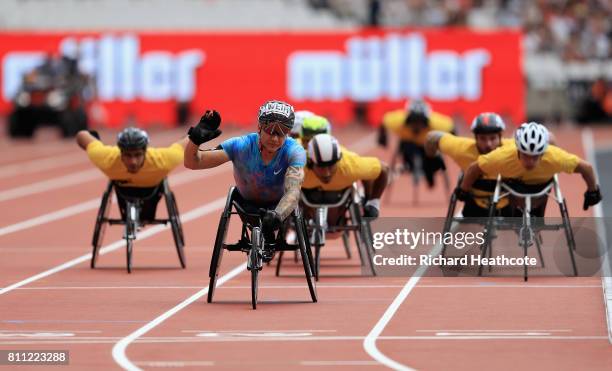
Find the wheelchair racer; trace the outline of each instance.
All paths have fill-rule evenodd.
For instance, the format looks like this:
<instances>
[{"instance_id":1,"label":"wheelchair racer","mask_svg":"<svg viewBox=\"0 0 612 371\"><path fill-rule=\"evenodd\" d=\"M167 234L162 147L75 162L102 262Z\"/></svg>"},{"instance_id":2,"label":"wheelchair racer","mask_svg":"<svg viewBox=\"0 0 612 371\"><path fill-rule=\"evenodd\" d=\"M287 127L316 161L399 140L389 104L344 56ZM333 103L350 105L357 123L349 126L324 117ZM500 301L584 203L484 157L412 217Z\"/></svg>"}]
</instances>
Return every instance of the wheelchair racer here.
<instances>
[{"instance_id":1,"label":"wheelchair racer","mask_svg":"<svg viewBox=\"0 0 612 371\"><path fill-rule=\"evenodd\" d=\"M321 134L331 134L331 125L328 119L322 116L314 115L304 119L303 124L301 130L300 141L304 149L307 150L309 141L316 135Z\"/></svg>"},{"instance_id":2,"label":"wheelchair racer","mask_svg":"<svg viewBox=\"0 0 612 371\"><path fill-rule=\"evenodd\" d=\"M199 146L219 136L221 132L218 128L221 122L221 115L216 111L207 111L202 117L197 125L189 130L189 141L185 150L185 166L190 169L202 169L213 168L229 161L233 162L233 173L238 191L242 199L239 203L251 212L257 212L262 208L266 210L262 220L262 227L265 239L269 241L275 241L275 233L298 205L300 190L304 177L304 168L306 161L306 152L294 139L288 136L294 124L295 113L292 106L284 102L271 100L260 106L258 117L258 132L231 138L211 150L198 151ZM275 252L270 244L264 244L263 261L271 261Z\"/></svg>"},{"instance_id":3,"label":"wheelchair racer","mask_svg":"<svg viewBox=\"0 0 612 371\"><path fill-rule=\"evenodd\" d=\"M97 132L84 130L78 132L76 138L77 144L86 151L90 161L120 188L121 192L116 192L121 215L125 218L126 201L122 195L136 198L141 197L143 201L139 220L148 221L154 220L158 203L164 190L159 186L169 173L183 162L183 155L187 137L167 147L161 148L150 147L148 134L144 130L130 126L118 134L116 146L106 145L100 140Z\"/></svg>"},{"instance_id":4,"label":"wheelchair racer","mask_svg":"<svg viewBox=\"0 0 612 371\"><path fill-rule=\"evenodd\" d=\"M328 134L318 134L312 138L308 145L308 163L302 188L306 195L317 197L326 197L320 192L337 192L337 196L341 195L342 191L350 187L356 182L362 181L365 192L364 217L378 218L380 211L380 199L388 183L389 175L389 169L387 165L375 157L364 157L341 147L336 139ZM329 210L328 219L332 225L336 223L341 215L334 215L333 210ZM331 204L338 200L331 200Z\"/></svg>"},{"instance_id":5,"label":"wheelchair racer","mask_svg":"<svg viewBox=\"0 0 612 371\"><path fill-rule=\"evenodd\" d=\"M301 137L302 133L302 127L304 120L308 117L314 116L315 114L313 112L305 110L299 110L301 111L296 111L295 114L294 125L290 132L290 136L295 139L297 139Z\"/></svg>"},{"instance_id":6,"label":"wheelchair racer","mask_svg":"<svg viewBox=\"0 0 612 371\"><path fill-rule=\"evenodd\" d=\"M543 125L533 122L523 124L515 131L515 145L503 146L485 155L479 156L478 160L471 164L467 169L458 193L458 198L465 200L474 182L483 175L495 177L499 174L503 178L515 183L512 187L523 193L535 193L544 188L552 179L555 174L560 172L581 174L587 187L584 197L583 209L587 210L589 206L596 205L603 199L596 179L592 165L573 154L569 153L558 147L549 144L549 132ZM540 204L534 203L532 215L538 217L544 217L546 198Z\"/></svg>"},{"instance_id":7,"label":"wheelchair racer","mask_svg":"<svg viewBox=\"0 0 612 371\"><path fill-rule=\"evenodd\" d=\"M452 134L439 131L432 131L428 133L425 145L425 151L427 156L433 157L439 152L452 158L464 173L467 169L480 155L489 153L499 147L513 144L513 140L501 138L505 128L505 123L497 113L485 112L475 117L471 125L471 130L474 135L474 138L459 137ZM488 217L488 196L492 195L496 177L485 176L475 182L471 190L471 196L466 199L462 212L463 217ZM508 199L501 199L497 207L501 215L509 217L510 209Z\"/></svg>"},{"instance_id":8,"label":"wheelchair racer","mask_svg":"<svg viewBox=\"0 0 612 371\"><path fill-rule=\"evenodd\" d=\"M379 130L379 136L378 141L381 146L386 147L387 143L387 137L386 130L393 132L399 139L399 151L403 159L404 167L414 173L415 167L415 157L420 157L422 164L422 170L425 176L427 183L430 188L434 186L434 173L445 168L444 160L439 156L429 157L425 155L424 150L427 134L431 131L454 132L454 125L452 119L445 115L432 111L430 106L422 100L413 100L408 105L406 110L396 110L386 113L383 117L383 122Z\"/></svg>"}]
</instances>

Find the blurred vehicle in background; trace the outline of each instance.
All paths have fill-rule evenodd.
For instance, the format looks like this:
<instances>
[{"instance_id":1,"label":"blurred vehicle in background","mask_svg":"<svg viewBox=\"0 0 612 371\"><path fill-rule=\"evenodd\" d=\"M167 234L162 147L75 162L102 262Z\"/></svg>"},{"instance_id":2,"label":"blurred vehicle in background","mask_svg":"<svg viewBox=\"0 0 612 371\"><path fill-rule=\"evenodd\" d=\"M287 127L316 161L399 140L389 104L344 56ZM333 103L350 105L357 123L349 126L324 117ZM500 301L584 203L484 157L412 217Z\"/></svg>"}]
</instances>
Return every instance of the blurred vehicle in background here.
<instances>
[{"instance_id":1,"label":"blurred vehicle in background","mask_svg":"<svg viewBox=\"0 0 612 371\"><path fill-rule=\"evenodd\" d=\"M8 124L8 131L10 136L28 138L32 137L36 129L42 125L49 125L58 127L63 137L74 137L78 131L88 128L88 119L86 107L86 101L88 82L88 77L78 71L76 60L66 56L60 57L48 55L43 64L23 76L22 84L13 101L13 108L9 115Z\"/></svg>"}]
</instances>

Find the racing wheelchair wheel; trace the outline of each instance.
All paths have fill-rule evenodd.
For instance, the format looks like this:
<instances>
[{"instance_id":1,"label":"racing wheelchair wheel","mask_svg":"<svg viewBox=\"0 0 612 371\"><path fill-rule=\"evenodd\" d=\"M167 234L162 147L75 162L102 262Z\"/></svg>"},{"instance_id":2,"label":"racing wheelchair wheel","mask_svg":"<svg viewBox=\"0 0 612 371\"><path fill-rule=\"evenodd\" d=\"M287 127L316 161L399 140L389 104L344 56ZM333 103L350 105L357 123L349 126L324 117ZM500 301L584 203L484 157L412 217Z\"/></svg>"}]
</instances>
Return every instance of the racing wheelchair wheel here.
<instances>
[{"instance_id":1,"label":"racing wheelchair wheel","mask_svg":"<svg viewBox=\"0 0 612 371\"><path fill-rule=\"evenodd\" d=\"M235 187L231 187L227 198L225 207L221 215L216 235L209 271L209 288L207 298L208 303L212 302L216 286L216 282L218 275L218 269L222 260L223 250L223 246L227 234L232 204L232 200L235 189Z\"/></svg>"},{"instance_id":2,"label":"racing wheelchair wheel","mask_svg":"<svg viewBox=\"0 0 612 371\"><path fill-rule=\"evenodd\" d=\"M182 268L186 268L186 261L184 253L184 239L181 221L174 193L169 190L166 184L165 189L166 187L165 197L169 220L170 220L173 237L175 244L180 263Z\"/></svg>"},{"instance_id":3,"label":"racing wheelchair wheel","mask_svg":"<svg viewBox=\"0 0 612 371\"><path fill-rule=\"evenodd\" d=\"M109 182L105 191L102 197L96 220L92 241L93 250L90 265L91 268L94 269L97 261L99 251L104 235L107 223L108 216L110 212L111 195L113 186L112 182Z\"/></svg>"}]
</instances>

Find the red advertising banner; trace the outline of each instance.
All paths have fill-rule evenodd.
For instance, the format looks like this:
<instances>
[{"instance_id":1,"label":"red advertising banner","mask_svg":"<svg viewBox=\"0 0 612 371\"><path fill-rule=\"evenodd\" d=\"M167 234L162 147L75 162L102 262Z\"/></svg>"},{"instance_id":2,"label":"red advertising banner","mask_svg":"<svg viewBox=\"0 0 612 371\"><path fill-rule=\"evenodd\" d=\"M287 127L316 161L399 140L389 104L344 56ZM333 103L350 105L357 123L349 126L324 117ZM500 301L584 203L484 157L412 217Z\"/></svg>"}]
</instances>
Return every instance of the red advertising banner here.
<instances>
[{"instance_id":1,"label":"red advertising banner","mask_svg":"<svg viewBox=\"0 0 612 371\"><path fill-rule=\"evenodd\" d=\"M353 119L356 102L365 103L370 124L377 124L385 111L402 107L407 99L424 98L439 112L463 117L468 122L481 111L496 111L519 123L524 117L524 82L521 67L521 34L514 31L475 32L464 29L430 29L424 30L372 30L352 32L244 33L146 33L142 32L84 33L0 33L0 113L8 114L24 73L41 63L47 53L78 53L79 69L95 77L96 96L96 117L106 125L117 126L132 120L144 126L154 123L174 123L177 102L188 102L194 113L213 107L220 111L225 122L248 126L254 124L259 105L269 99L287 100L298 109L306 109L328 116L334 125L345 125Z\"/></svg>"}]
</instances>

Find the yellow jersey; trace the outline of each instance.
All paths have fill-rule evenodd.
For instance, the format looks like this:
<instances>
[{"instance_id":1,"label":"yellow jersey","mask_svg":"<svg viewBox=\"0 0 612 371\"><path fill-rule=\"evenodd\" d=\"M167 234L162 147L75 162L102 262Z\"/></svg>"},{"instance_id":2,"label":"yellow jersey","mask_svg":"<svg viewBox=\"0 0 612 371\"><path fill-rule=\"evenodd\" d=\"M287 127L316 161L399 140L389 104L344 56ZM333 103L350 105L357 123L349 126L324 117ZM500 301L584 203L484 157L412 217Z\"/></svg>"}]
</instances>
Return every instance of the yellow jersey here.
<instances>
[{"instance_id":1,"label":"yellow jersey","mask_svg":"<svg viewBox=\"0 0 612 371\"><path fill-rule=\"evenodd\" d=\"M478 159L480 155L477 147L475 138L461 137L450 134L445 134L440 137L439 144L439 149L441 153L450 157L455 161L462 171L466 171L468 167ZM493 192L484 191L475 187L471 190L475 197L474 200L479 207L488 208L488 199L479 197L487 197L493 194ZM514 139L502 138L501 146L510 146L514 144ZM508 205L508 199L504 198L498 204L497 208L502 208ZM484 174L483 179L496 179L496 175L494 176Z\"/></svg>"},{"instance_id":2,"label":"yellow jersey","mask_svg":"<svg viewBox=\"0 0 612 371\"><path fill-rule=\"evenodd\" d=\"M552 178L554 174L562 172L569 173L573 173L581 160L579 157L553 145L549 145L547 149L534 169L530 170L525 169L521 164L518 157L518 150L515 145L501 147L485 155L478 156L478 164L480 168L486 175L496 177L499 173L503 178L516 180L530 185L547 183Z\"/></svg>"},{"instance_id":3,"label":"yellow jersey","mask_svg":"<svg viewBox=\"0 0 612 371\"><path fill-rule=\"evenodd\" d=\"M429 122L429 127L420 131L416 136L414 133L405 123L407 111L403 109L399 109L388 112L383 116L383 123L384 127L394 133L403 141L412 142L418 145L423 146L426 140L427 133L433 130L445 132L451 132L454 128L453 120L448 116L432 111Z\"/></svg>"},{"instance_id":4,"label":"yellow jersey","mask_svg":"<svg viewBox=\"0 0 612 371\"><path fill-rule=\"evenodd\" d=\"M382 170L380 161L374 157L363 157L353 152L342 149L342 158L337 164L337 168L336 172L329 183L323 183L316 175L313 170L307 167L305 169L305 177L302 188L307 189L317 189L325 191L340 191L349 187L355 182L361 180L373 180L379 177Z\"/></svg>"},{"instance_id":5,"label":"yellow jersey","mask_svg":"<svg viewBox=\"0 0 612 371\"><path fill-rule=\"evenodd\" d=\"M455 161L464 173L470 165L477 160L480 154L477 147L475 138L463 137L453 135L453 134L448 133L441 136L438 143L438 147L441 153L448 156ZM502 138L501 146L514 145L514 140L509 138ZM494 179L497 177L492 177L490 178Z\"/></svg>"},{"instance_id":6,"label":"yellow jersey","mask_svg":"<svg viewBox=\"0 0 612 371\"><path fill-rule=\"evenodd\" d=\"M101 141L95 140L88 145L86 150L89 158L93 164L97 167L111 180L118 182L121 186L130 187L153 187L159 184L167 175L171 171L177 166L183 162L184 154L184 149L179 143L175 143L168 147L162 148L147 148L143 167L136 174L129 173L121 160L121 153L119 147L104 145Z\"/></svg>"}]
</instances>

